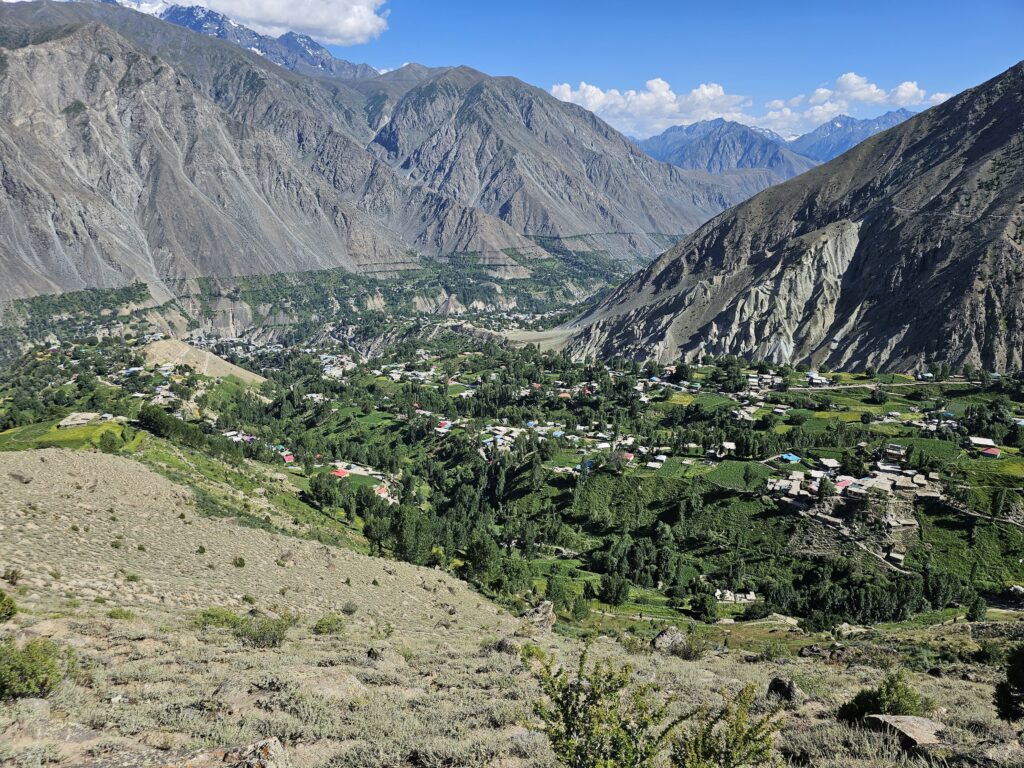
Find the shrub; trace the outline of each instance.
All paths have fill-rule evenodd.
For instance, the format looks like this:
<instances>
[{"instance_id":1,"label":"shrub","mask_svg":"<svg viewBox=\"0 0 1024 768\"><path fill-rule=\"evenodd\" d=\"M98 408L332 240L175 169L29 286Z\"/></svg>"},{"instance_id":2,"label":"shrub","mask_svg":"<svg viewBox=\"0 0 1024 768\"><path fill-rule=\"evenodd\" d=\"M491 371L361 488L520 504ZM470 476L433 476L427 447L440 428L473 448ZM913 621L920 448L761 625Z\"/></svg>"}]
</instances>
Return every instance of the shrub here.
<instances>
[{"instance_id":1,"label":"shrub","mask_svg":"<svg viewBox=\"0 0 1024 768\"><path fill-rule=\"evenodd\" d=\"M358 607L353 601L348 601L342 606L341 611L345 616L352 616L358 611Z\"/></svg>"},{"instance_id":2,"label":"shrub","mask_svg":"<svg viewBox=\"0 0 1024 768\"><path fill-rule=\"evenodd\" d=\"M268 617L247 617L234 627L233 634L245 645L255 648L279 648L285 640L287 630L293 625L294 621L289 617L272 618Z\"/></svg>"},{"instance_id":3,"label":"shrub","mask_svg":"<svg viewBox=\"0 0 1024 768\"><path fill-rule=\"evenodd\" d=\"M735 699L716 711L704 708L671 718L668 711L673 700L662 697L652 684L633 685L630 667L620 667L609 660L588 667L586 650L582 655L574 674L555 666L554 658L532 645L522 648L523 662L539 661L539 682L544 696L534 707L552 748L561 765L571 768L645 768L663 764L663 757L671 744L671 764L677 768L765 768L779 764L774 751L774 739L780 727L777 711L756 719L749 714L755 697L754 686L747 686ZM679 732L685 722L690 721L688 729Z\"/></svg>"},{"instance_id":4,"label":"shrub","mask_svg":"<svg viewBox=\"0 0 1024 768\"><path fill-rule=\"evenodd\" d=\"M121 440L113 430L106 430L101 434L99 441L99 448L102 452L109 453L117 453L121 448L123 444Z\"/></svg>"},{"instance_id":5,"label":"shrub","mask_svg":"<svg viewBox=\"0 0 1024 768\"><path fill-rule=\"evenodd\" d=\"M218 607L211 607L203 610L195 620L196 626L202 629L213 628L233 628L239 624L242 620L239 616L226 609Z\"/></svg>"},{"instance_id":6,"label":"shrub","mask_svg":"<svg viewBox=\"0 0 1024 768\"><path fill-rule=\"evenodd\" d=\"M224 608L214 607L203 610L195 620L196 626L201 629L216 628L229 629L235 637L245 645L256 648L276 648L281 646L285 638L287 629L295 623L295 619L291 616L276 618L261 616L239 616Z\"/></svg>"},{"instance_id":7,"label":"shrub","mask_svg":"<svg viewBox=\"0 0 1024 768\"><path fill-rule=\"evenodd\" d=\"M16 586L24 574L19 567L6 568L3 574L3 579L8 582L12 586Z\"/></svg>"},{"instance_id":8,"label":"shrub","mask_svg":"<svg viewBox=\"0 0 1024 768\"><path fill-rule=\"evenodd\" d=\"M770 639L763 644L760 652L757 656L758 661L765 662L773 662L791 655L789 649L781 640L775 639Z\"/></svg>"},{"instance_id":9,"label":"shrub","mask_svg":"<svg viewBox=\"0 0 1024 768\"><path fill-rule=\"evenodd\" d=\"M28 697L45 697L57 686L64 677L67 661L56 644L46 640L31 640L21 649L16 647L13 640L0 641L0 701Z\"/></svg>"},{"instance_id":10,"label":"shrub","mask_svg":"<svg viewBox=\"0 0 1024 768\"><path fill-rule=\"evenodd\" d=\"M118 607L110 610L107 614L108 618L116 620L130 620L135 618L135 614L130 610L125 608Z\"/></svg>"},{"instance_id":11,"label":"shrub","mask_svg":"<svg viewBox=\"0 0 1024 768\"><path fill-rule=\"evenodd\" d=\"M523 654L525 661L539 656L540 666L538 677L544 698L536 703L535 711L540 718L552 749L562 765L572 768L639 768L652 765L665 748L673 731L683 718L669 719L667 704L655 701L653 685L631 685L631 667L613 664L609 659L588 667L586 649L581 655L574 675L564 668L556 668L554 657L535 652Z\"/></svg>"},{"instance_id":12,"label":"shrub","mask_svg":"<svg viewBox=\"0 0 1024 768\"><path fill-rule=\"evenodd\" d=\"M316 621L311 630L314 635L333 635L340 634L344 629L344 619L340 616L336 614L325 614Z\"/></svg>"},{"instance_id":13,"label":"shrub","mask_svg":"<svg viewBox=\"0 0 1024 768\"><path fill-rule=\"evenodd\" d=\"M763 768L781 765L774 749L774 741L781 725L776 710L762 717L751 717L751 710L755 697L754 685L747 685L733 701L728 702L717 712L698 717L696 724L682 734L673 747L671 762L675 768Z\"/></svg>"},{"instance_id":14,"label":"shrub","mask_svg":"<svg viewBox=\"0 0 1024 768\"><path fill-rule=\"evenodd\" d=\"M4 623L12 619L17 612L17 607L13 598L5 592L0 591L0 623Z\"/></svg>"},{"instance_id":15,"label":"shrub","mask_svg":"<svg viewBox=\"0 0 1024 768\"><path fill-rule=\"evenodd\" d=\"M683 660L694 661L702 660L708 652L710 647L707 640L693 633L687 635L684 640L671 647L671 654Z\"/></svg>"},{"instance_id":16,"label":"shrub","mask_svg":"<svg viewBox=\"0 0 1024 768\"><path fill-rule=\"evenodd\" d=\"M240 568L244 567L246 563L244 557L238 556L233 559L232 563L235 567Z\"/></svg>"},{"instance_id":17,"label":"shrub","mask_svg":"<svg viewBox=\"0 0 1024 768\"><path fill-rule=\"evenodd\" d=\"M900 670L886 676L876 689L863 689L850 701L840 707L837 714L839 719L849 722L860 722L867 716L873 714L921 716L930 709L930 703L911 687L904 672Z\"/></svg>"},{"instance_id":18,"label":"shrub","mask_svg":"<svg viewBox=\"0 0 1024 768\"><path fill-rule=\"evenodd\" d=\"M994 700L999 717L1004 720L1013 721L1024 719L1024 644L1016 647L1008 653L1006 662L1005 679L999 682L995 688Z\"/></svg>"}]
</instances>

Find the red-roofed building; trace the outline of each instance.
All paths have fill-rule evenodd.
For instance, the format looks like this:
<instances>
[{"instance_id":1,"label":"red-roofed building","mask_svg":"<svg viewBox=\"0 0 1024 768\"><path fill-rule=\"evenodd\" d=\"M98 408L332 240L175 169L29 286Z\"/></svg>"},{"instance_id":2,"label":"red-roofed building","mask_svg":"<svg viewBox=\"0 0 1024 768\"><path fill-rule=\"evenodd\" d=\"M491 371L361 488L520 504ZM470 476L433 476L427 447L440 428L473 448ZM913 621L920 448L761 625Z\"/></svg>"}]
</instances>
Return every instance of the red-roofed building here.
<instances>
[{"instance_id":1,"label":"red-roofed building","mask_svg":"<svg viewBox=\"0 0 1024 768\"><path fill-rule=\"evenodd\" d=\"M347 470L339 468L332 471L331 474L339 478L345 478L349 476L350 472Z\"/></svg>"},{"instance_id":2,"label":"red-roofed building","mask_svg":"<svg viewBox=\"0 0 1024 768\"><path fill-rule=\"evenodd\" d=\"M999 448L995 447L988 447L981 450L980 453L983 457L997 459L1001 457L1001 452Z\"/></svg>"},{"instance_id":3,"label":"red-roofed building","mask_svg":"<svg viewBox=\"0 0 1024 768\"><path fill-rule=\"evenodd\" d=\"M282 457L284 462L287 464L293 463L295 459L293 455L291 454L283 454Z\"/></svg>"}]
</instances>

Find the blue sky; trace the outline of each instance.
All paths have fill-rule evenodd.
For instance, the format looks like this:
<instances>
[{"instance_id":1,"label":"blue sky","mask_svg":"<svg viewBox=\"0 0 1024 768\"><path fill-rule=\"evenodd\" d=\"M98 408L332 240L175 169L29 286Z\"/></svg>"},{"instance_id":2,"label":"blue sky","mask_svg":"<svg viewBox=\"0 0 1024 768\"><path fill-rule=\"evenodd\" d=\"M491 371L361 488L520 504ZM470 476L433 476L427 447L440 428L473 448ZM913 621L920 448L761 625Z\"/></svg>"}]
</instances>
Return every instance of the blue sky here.
<instances>
[{"instance_id":1,"label":"blue sky","mask_svg":"<svg viewBox=\"0 0 1024 768\"><path fill-rule=\"evenodd\" d=\"M374 9L388 27L364 45L331 46L336 55L390 69L412 60L429 65L466 64L492 74L510 74L547 90L566 83L555 94L586 105L626 132L641 135L678 123L720 114L794 134L841 112L867 117L902 106L919 111L944 96L988 79L1024 57L1024 2L1018 0L835 3L831 2L638 2L522 0L513 4L479 0L389 0ZM838 84L836 79L849 73L857 75Z\"/></svg>"},{"instance_id":2,"label":"blue sky","mask_svg":"<svg viewBox=\"0 0 1024 768\"><path fill-rule=\"evenodd\" d=\"M672 125L721 116L795 136L840 113L867 118L901 106L918 111L1001 72L1024 57L1024 0L862 0L858 2L787 0L659 0L629 3L605 0L343 0L187 0L205 5L263 32L278 34L288 30L305 33L330 46L336 56L391 69L411 61L433 66L465 64L495 75L512 75L592 110L625 133L645 137ZM141 6L161 6L165 0L121 0Z\"/></svg>"}]
</instances>

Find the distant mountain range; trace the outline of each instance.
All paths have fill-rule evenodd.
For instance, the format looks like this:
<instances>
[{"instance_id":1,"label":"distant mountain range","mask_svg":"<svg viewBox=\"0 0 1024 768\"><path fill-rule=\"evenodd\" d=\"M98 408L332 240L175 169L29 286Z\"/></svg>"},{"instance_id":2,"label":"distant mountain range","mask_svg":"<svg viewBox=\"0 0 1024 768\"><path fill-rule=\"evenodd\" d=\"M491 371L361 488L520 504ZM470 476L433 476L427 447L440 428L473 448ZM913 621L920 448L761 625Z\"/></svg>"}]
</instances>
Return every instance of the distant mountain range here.
<instances>
[{"instance_id":1,"label":"distant mountain range","mask_svg":"<svg viewBox=\"0 0 1024 768\"><path fill-rule=\"evenodd\" d=\"M770 171L775 182L784 181L808 170L819 163L833 159L867 138L896 125L913 116L912 112L903 109L889 112L872 119L861 119L840 115L805 135L789 141L769 130L722 119L700 121L684 126L673 126L660 134L637 142L638 146L653 158L684 168L693 168L716 172L734 169L764 169Z\"/></svg>"},{"instance_id":2,"label":"distant mountain range","mask_svg":"<svg viewBox=\"0 0 1024 768\"><path fill-rule=\"evenodd\" d=\"M759 168L771 171L774 182L783 181L806 171L815 166L817 162L790 150L781 138L770 132L760 131L739 123L719 118L670 128L661 134L638 142L639 146L653 158L684 168L698 169L718 173L729 170Z\"/></svg>"},{"instance_id":3,"label":"distant mountain range","mask_svg":"<svg viewBox=\"0 0 1024 768\"><path fill-rule=\"evenodd\" d=\"M827 122L810 132L791 141L787 145L792 151L820 162L826 162L837 157L871 136L895 126L914 116L915 112L904 109L887 112L877 118L869 119L858 119L843 115L838 116Z\"/></svg>"},{"instance_id":4,"label":"distant mountain range","mask_svg":"<svg viewBox=\"0 0 1024 768\"><path fill-rule=\"evenodd\" d=\"M309 59L278 67L267 53L271 45L216 15L161 7L158 13L189 23L187 28L109 3L24 3L0 4L0 119L0 299L144 281L165 298L193 278L289 272L341 267L365 273L392 274L418 266L422 257L467 260L499 277L530 276L537 259L615 258L630 266L646 261L716 214L773 183L769 171L745 169L716 174L656 162L590 112L512 78L494 78L467 68L432 69L416 65L358 80L319 68L311 75ZM284 48L302 41L287 34L274 42Z\"/></svg>"},{"instance_id":5,"label":"distant mountain range","mask_svg":"<svg viewBox=\"0 0 1024 768\"><path fill-rule=\"evenodd\" d=\"M621 286L565 330L571 334L569 349L578 355L626 356L672 360L682 356L737 354L752 358L857 369L867 366L904 370L931 360L982 365L991 370L1019 369L1024 363L1024 284L1021 280L1024 239L1024 71L1022 62L998 77L861 142L836 159L763 192L714 219Z\"/></svg>"}]
</instances>

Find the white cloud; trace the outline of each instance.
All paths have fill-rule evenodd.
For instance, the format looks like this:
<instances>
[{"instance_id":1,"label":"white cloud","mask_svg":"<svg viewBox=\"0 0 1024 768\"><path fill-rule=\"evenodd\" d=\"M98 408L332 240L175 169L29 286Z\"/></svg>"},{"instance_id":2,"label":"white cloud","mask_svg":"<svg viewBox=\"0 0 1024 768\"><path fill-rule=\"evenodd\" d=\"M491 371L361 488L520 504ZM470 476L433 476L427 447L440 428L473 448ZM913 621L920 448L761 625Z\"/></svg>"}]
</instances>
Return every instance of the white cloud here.
<instances>
[{"instance_id":1,"label":"white cloud","mask_svg":"<svg viewBox=\"0 0 1024 768\"><path fill-rule=\"evenodd\" d=\"M820 104L828 101L833 96L833 91L827 88L819 87L813 91L808 102L814 104Z\"/></svg>"},{"instance_id":2,"label":"white cloud","mask_svg":"<svg viewBox=\"0 0 1024 768\"><path fill-rule=\"evenodd\" d=\"M374 39L387 29L387 11L382 9L386 0L197 0L200 4L225 14L239 22L267 34L280 35L289 30L310 35L320 42L339 45L353 45Z\"/></svg>"},{"instance_id":3,"label":"white cloud","mask_svg":"<svg viewBox=\"0 0 1024 768\"><path fill-rule=\"evenodd\" d=\"M849 72L839 76L836 80L834 95L840 99L851 102L860 102L878 104L886 103L888 96L886 92L873 83L869 82L866 77L860 76L853 72Z\"/></svg>"},{"instance_id":4,"label":"white cloud","mask_svg":"<svg viewBox=\"0 0 1024 768\"><path fill-rule=\"evenodd\" d=\"M743 108L751 104L746 97L729 93L718 83L703 83L686 93L675 93L667 82L659 77L647 81L643 90L628 90L623 92L616 89L605 90L582 81L575 90L568 82L552 86L551 92L556 98L578 104L596 113L624 132L639 135L648 135L661 131L670 126L719 117L738 119L743 116Z\"/></svg>"},{"instance_id":5,"label":"white cloud","mask_svg":"<svg viewBox=\"0 0 1024 768\"><path fill-rule=\"evenodd\" d=\"M907 81L900 84L893 89L890 94L890 102L901 107L914 105L923 103L926 98L926 91L918 86L917 81Z\"/></svg>"},{"instance_id":6,"label":"white cloud","mask_svg":"<svg viewBox=\"0 0 1024 768\"><path fill-rule=\"evenodd\" d=\"M659 133L668 127L718 117L768 128L788 136L808 131L840 114L856 114L861 107L866 107L877 113L879 107L909 107L935 104L950 96L944 93L929 94L914 81L905 81L887 90L855 72L847 72L838 76L833 83L815 88L808 96L801 94L787 98L775 98L766 102L764 114L753 114L748 110L752 103L747 97L728 93L721 84L704 83L685 93L676 93L668 82L661 78L649 79L642 90L604 89L583 81L574 89L568 82L552 86L551 92L556 98L578 104L594 112L623 132L643 137Z\"/></svg>"}]
</instances>

